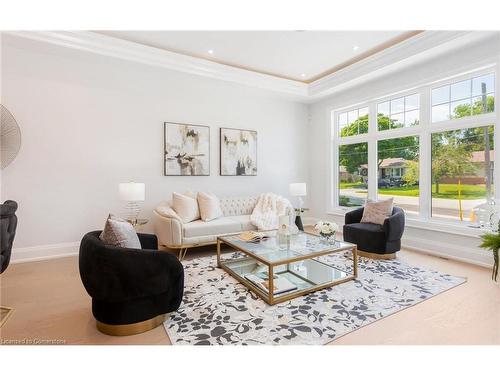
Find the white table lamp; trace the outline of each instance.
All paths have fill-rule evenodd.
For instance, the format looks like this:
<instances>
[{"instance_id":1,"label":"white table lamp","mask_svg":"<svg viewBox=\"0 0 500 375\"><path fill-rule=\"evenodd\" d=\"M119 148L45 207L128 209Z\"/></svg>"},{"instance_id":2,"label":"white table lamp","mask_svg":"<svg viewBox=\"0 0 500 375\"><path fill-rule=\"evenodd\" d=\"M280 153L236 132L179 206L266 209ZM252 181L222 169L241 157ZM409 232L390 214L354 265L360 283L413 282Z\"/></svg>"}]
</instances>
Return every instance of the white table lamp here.
<instances>
[{"instance_id":1,"label":"white table lamp","mask_svg":"<svg viewBox=\"0 0 500 375\"><path fill-rule=\"evenodd\" d=\"M296 207L300 210L301 209L303 204L303 199L301 198L307 195L307 188L306 183L291 183L289 186L290 195L296 197L298 197L298 207Z\"/></svg>"},{"instance_id":2,"label":"white table lamp","mask_svg":"<svg viewBox=\"0 0 500 375\"><path fill-rule=\"evenodd\" d=\"M125 207L127 212L127 219L132 222L136 222L138 215L140 211L140 202L145 201L145 184L143 183L127 182L129 183L119 183L119 192L120 200L127 202Z\"/></svg>"}]
</instances>

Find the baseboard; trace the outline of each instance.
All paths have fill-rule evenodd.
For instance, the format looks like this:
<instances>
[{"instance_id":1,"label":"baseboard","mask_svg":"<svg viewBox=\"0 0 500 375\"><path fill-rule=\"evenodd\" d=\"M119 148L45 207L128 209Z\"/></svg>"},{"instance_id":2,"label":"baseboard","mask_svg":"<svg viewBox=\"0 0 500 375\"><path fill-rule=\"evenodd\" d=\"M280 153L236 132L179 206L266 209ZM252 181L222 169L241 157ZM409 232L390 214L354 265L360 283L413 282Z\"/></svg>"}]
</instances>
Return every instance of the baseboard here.
<instances>
[{"instance_id":1,"label":"baseboard","mask_svg":"<svg viewBox=\"0 0 500 375\"><path fill-rule=\"evenodd\" d=\"M80 242L73 242L69 243L63 243L29 247L19 248L15 248L12 250L11 263L18 263L38 261L77 255L79 251Z\"/></svg>"},{"instance_id":2,"label":"baseboard","mask_svg":"<svg viewBox=\"0 0 500 375\"><path fill-rule=\"evenodd\" d=\"M439 257L463 262L489 268L492 268L493 264L493 258L491 253L485 250L447 244L442 243L444 242L437 243L434 241L424 240L420 238L403 238L402 243L402 247L406 249Z\"/></svg>"}]
</instances>

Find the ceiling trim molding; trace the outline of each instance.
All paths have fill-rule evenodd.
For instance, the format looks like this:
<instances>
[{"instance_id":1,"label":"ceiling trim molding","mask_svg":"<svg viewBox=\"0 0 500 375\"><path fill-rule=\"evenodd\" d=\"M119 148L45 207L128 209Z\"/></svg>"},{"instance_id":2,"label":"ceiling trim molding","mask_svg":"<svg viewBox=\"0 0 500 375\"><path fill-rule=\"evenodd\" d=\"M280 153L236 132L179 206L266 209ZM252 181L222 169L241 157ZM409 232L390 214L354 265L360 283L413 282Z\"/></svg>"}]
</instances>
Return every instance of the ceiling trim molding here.
<instances>
[{"instance_id":1,"label":"ceiling trim molding","mask_svg":"<svg viewBox=\"0 0 500 375\"><path fill-rule=\"evenodd\" d=\"M300 97L307 97L308 88L306 83L291 80L221 64L211 61L168 51L88 31L10 31L4 33L19 37L31 39L65 47L113 57L183 72L242 84L259 88L266 89Z\"/></svg>"},{"instance_id":2,"label":"ceiling trim molding","mask_svg":"<svg viewBox=\"0 0 500 375\"><path fill-rule=\"evenodd\" d=\"M500 35L497 31L424 31L352 64L310 83L305 83L226 65L204 59L173 52L89 31L10 31L2 33L48 43L60 46L136 62L191 74L227 81L272 91L292 97L296 100L310 103L368 81L438 56L447 52L489 37Z\"/></svg>"},{"instance_id":3,"label":"ceiling trim molding","mask_svg":"<svg viewBox=\"0 0 500 375\"><path fill-rule=\"evenodd\" d=\"M334 73L310 83L308 97L314 101L357 85L361 83L419 63L480 40L499 35L497 31L425 31L403 42L378 53Z\"/></svg>"}]
</instances>

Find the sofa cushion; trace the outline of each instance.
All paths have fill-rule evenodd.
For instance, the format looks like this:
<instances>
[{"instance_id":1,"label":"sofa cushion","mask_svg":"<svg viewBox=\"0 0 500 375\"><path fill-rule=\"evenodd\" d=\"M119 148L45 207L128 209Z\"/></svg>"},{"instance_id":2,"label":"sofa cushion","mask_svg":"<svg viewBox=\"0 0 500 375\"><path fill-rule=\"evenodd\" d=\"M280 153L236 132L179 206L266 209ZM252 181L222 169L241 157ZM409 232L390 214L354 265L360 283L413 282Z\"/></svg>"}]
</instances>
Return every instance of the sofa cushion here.
<instances>
[{"instance_id":1,"label":"sofa cushion","mask_svg":"<svg viewBox=\"0 0 500 375\"><path fill-rule=\"evenodd\" d=\"M176 219L177 220L182 221L182 220L176 212L169 206L157 206L159 207L155 208L155 212L159 215L168 218Z\"/></svg>"},{"instance_id":2,"label":"sofa cushion","mask_svg":"<svg viewBox=\"0 0 500 375\"><path fill-rule=\"evenodd\" d=\"M199 192L197 197L200 214L202 221L210 221L223 216L222 210L221 210L219 198L215 195L210 193Z\"/></svg>"},{"instance_id":3,"label":"sofa cushion","mask_svg":"<svg viewBox=\"0 0 500 375\"><path fill-rule=\"evenodd\" d=\"M242 232L243 231L250 230L257 230L257 227L252 224L251 221L251 215L240 215L238 216L230 216L229 218L240 223Z\"/></svg>"},{"instance_id":4,"label":"sofa cushion","mask_svg":"<svg viewBox=\"0 0 500 375\"><path fill-rule=\"evenodd\" d=\"M242 227L241 223L238 222L229 217L222 217L217 219L207 222L200 220L193 221L189 223L183 224L184 234L185 237L194 237L212 235L221 235L223 234L240 232Z\"/></svg>"},{"instance_id":5,"label":"sofa cushion","mask_svg":"<svg viewBox=\"0 0 500 375\"><path fill-rule=\"evenodd\" d=\"M181 219L183 223L188 223L198 219L200 219L200 215L197 198L186 195L181 194L174 192L172 195L172 207L177 214Z\"/></svg>"}]
</instances>

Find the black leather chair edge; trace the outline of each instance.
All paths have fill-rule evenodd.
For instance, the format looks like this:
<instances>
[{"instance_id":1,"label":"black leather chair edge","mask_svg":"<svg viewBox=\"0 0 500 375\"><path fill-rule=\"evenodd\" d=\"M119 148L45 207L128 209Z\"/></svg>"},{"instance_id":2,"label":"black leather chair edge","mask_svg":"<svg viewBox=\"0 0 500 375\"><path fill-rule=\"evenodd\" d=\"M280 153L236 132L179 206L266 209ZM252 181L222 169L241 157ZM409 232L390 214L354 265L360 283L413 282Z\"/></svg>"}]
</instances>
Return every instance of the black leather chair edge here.
<instances>
[{"instance_id":1,"label":"black leather chair edge","mask_svg":"<svg viewBox=\"0 0 500 375\"><path fill-rule=\"evenodd\" d=\"M167 314L178 309L182 301L184 285L184 269L177 257L167 252L157 250L158 245L156 236L151 234L138 234L143 249L129 249L105 245L99 238L101 231L95 231L86 234L81 241L79 256L79 267L81 279L86 290L92 299L92 312L97 322L97 328L104 333L114 335L128 335L144 332L163 323Z\"/></svg>"},{"instance_id":2,"label":"black leather chair edge","mask_svg":"<svg viewBox=\"0 0 500 375\"><path fill-rule=\"evenodd\" d=\"M17 202L10 200L6 201L0 205L0 274L6 270L10 262L14 238L16 233L17 223L17 217L15 214L17 210L18 206Z\"/></svg>"}]
</instances>

